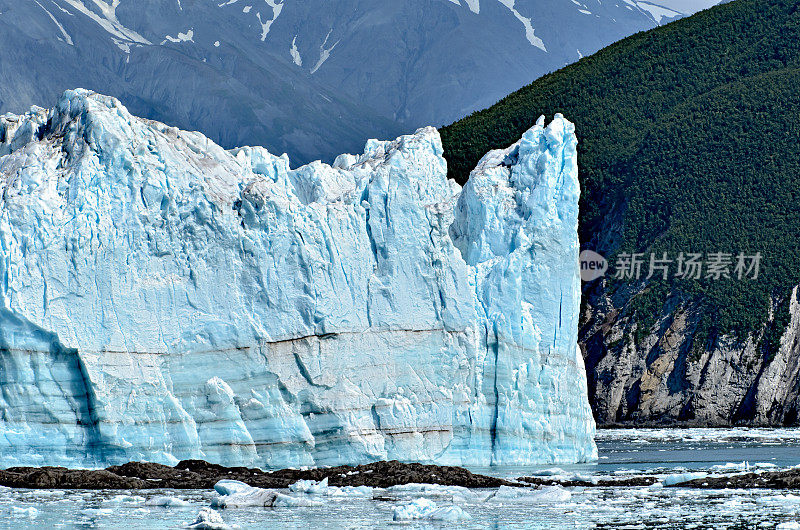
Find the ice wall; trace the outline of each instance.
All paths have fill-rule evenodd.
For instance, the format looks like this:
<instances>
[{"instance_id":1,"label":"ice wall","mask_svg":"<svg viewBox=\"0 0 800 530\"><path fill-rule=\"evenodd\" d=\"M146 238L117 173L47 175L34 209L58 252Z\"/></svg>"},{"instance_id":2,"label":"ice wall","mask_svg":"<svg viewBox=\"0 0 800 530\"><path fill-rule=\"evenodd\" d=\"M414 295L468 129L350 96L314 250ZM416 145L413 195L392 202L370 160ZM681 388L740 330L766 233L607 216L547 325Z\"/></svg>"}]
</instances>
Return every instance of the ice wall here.
<instances>
[{"instance_id":1,"label":"ice wall","mask_svg":"<svg viewBox=\"0 0 800 530\"><path fill-rule=\"evenodd\" d=\"M464 465L519 464L582 461L596 457L582 358L576 348L579 299L577 220L578 186L574 126L558 115L546 128L542 119L511 148L486 155L463 190L447 179L439 133L430 127L391 142L369 141L362 156L341 155L332 166L316 163L291 171L288 159L251 147L225 151L200 134L133 117L116 99L80 90L66 92L55 108L0 118L0 451L4 464L108 465L137 459L170 463L186 458L269 468L364 462L385 459Z\"/></svg>"}]
</instances>

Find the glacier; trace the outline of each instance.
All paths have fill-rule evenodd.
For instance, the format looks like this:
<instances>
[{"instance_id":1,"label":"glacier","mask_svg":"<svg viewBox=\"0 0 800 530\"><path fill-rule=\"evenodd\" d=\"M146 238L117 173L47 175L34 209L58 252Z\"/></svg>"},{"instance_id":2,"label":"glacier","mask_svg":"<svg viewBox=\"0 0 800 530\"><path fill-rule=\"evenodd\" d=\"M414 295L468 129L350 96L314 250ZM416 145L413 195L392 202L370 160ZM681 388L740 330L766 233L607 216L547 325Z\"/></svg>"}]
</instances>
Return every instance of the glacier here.
<instances>
[{"instance_id":1,"label":"glacier","mask_svg":"<svg viewBox=\"0 0 800 530\"><path fill-rule=\"evenodd\" d=\"M174 464L189 457L221 464L273 468L364 463L384 459L470 466L584 462L597 456L582 357L577 345L579 303L577 142L573 125L559 114L547 125L542 117L514 146L486 154L463 189L449 179L438 132L429 126L394 141L369 140L362 155L340 155L331 166L317 162L292 170L288 159L256 146L225 150L202 135L133 116L114 98L79 89L65 92L54 108L0 117L0 455L4 465L106 466L136 460Z\"/></svg>"}]
</instances>

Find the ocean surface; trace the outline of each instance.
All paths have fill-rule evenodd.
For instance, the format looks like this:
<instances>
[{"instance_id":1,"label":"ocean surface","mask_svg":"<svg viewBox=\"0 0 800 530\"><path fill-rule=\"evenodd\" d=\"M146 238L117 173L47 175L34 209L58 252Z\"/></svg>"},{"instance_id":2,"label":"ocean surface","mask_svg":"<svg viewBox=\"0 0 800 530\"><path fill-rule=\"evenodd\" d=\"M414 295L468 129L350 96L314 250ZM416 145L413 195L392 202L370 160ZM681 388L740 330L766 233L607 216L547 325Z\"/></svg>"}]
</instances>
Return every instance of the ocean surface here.
<instances>
[{"instance_id":1,"label":"ocean surface","mask_svg":"<svg viewBox=\"0 0 800 530\"><path fill-rule=\"evenodd\" d=\"M630 529L669 528L721 529L730 528L800 528L800 491L734 490L699 490L656 487L568 488L551 487L544 490L516 492L504 488L467 490L463 488L419 487L376 489L370 494L353 494L332 488L313 495L284 491L291 498L314 505L274 508L248 507L219 510L223 524L229 527L278 529L309 528L355 529L390 528L598 528ZM595 463L575 466L477 469L473 471L511 478L534 475L591 480L611 476L655 476L668 482L683 474L770 470L800 466L800 429L630 429L598 432L599 461ZM213 491L189 491L105 492L30 490L14 490L0 489L0 528L185 528L196 520L201 509L210 507L217 494ZM418 506L432 506L420 497L441 507L457 506L460 510L438 511L459 520L413 519L409 521L392 521L396 513L414 513L402 507L415 500Z\"/></svg>"}]
</instances>

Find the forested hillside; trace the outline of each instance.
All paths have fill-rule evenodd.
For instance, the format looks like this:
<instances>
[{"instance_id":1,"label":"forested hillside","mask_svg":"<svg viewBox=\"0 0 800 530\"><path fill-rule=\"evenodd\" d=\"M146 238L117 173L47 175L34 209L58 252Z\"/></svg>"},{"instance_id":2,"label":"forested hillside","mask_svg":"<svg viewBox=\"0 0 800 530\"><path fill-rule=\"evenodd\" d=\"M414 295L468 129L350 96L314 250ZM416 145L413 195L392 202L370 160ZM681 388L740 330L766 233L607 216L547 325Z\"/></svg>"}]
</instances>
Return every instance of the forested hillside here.
<instances>
[{"instance_id":1,"label":"forested hillside","mask_svg":"<svg viewBox=\"0 0 800 530\"><path fill-rule=\"evenodd\" d=\"M606 278L585 287L584 343L591 388L618 394L613 398L598 395L594 410L601 421L659 421L659 413L681 420L698 419L698 407L716 407L716 403L697 403L698 388L710 384L707 363L712 352L750 349L759 354L735 369L752 371L753 380L741 382L741 395L720 415L731 420L754 419L756 381L777 351L790 318L789 305L791 289L800 282L800 122L800 2L793 0L737 0L648 32L635 35L531 84L486 110L474 114L441 131L452 177L463 182L482 152L510 144L540 116L561 112L578 126L582 194L580 235L582 244L611 258L612 274L617 257L643 252L645 274L650 254L673 258L683 253L731 253L735 267L737 254L762 254L758 279L706 277L683 279L672 273L639 280ZM677 400L669 411L644 407L643 379L650 372L664 397ZM654 373L653 364L666 351L661 340L679 316L687 322L668 349L676 350L668 370ZM611 359L624 357L631 363L616 391ZM791 412L773 421L787 422L798 409L796 401ZM796 373L788 384L797 385Z\"/></svg>"}]
</instances>

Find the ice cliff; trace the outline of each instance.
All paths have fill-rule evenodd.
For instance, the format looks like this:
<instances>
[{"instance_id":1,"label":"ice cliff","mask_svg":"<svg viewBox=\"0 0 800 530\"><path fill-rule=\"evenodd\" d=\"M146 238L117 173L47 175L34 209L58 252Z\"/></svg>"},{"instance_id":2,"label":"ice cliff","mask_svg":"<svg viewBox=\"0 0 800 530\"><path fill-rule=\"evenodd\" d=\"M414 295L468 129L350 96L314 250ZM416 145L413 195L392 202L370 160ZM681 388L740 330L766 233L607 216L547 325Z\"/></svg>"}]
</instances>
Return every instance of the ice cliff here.
<instances>
[{"instance_id":1,"label":"ice cliff","mask_svg":"<svg viewBox=\"0 0 800 530\"><path fill-rule=\"evenodd\" d=\"M318 162L291 171L288 158L250 147L226 151L200 134L133 117L116 99L77 89L66 92L53 109L0 117L0 448L2 464L90 466L142 460L170 463L186 458L267 468L363 462L384 459L466 465L493 465L584 461L596 455L582 359L577 347L579 301L576 142L573 125L558 115L546 128L543 118L510 149L488 153L463 189L448 179L438 131L429 127L391 142L370 141L361 156L341 155L331 167Z\"/></svg>"}]
</instances>

